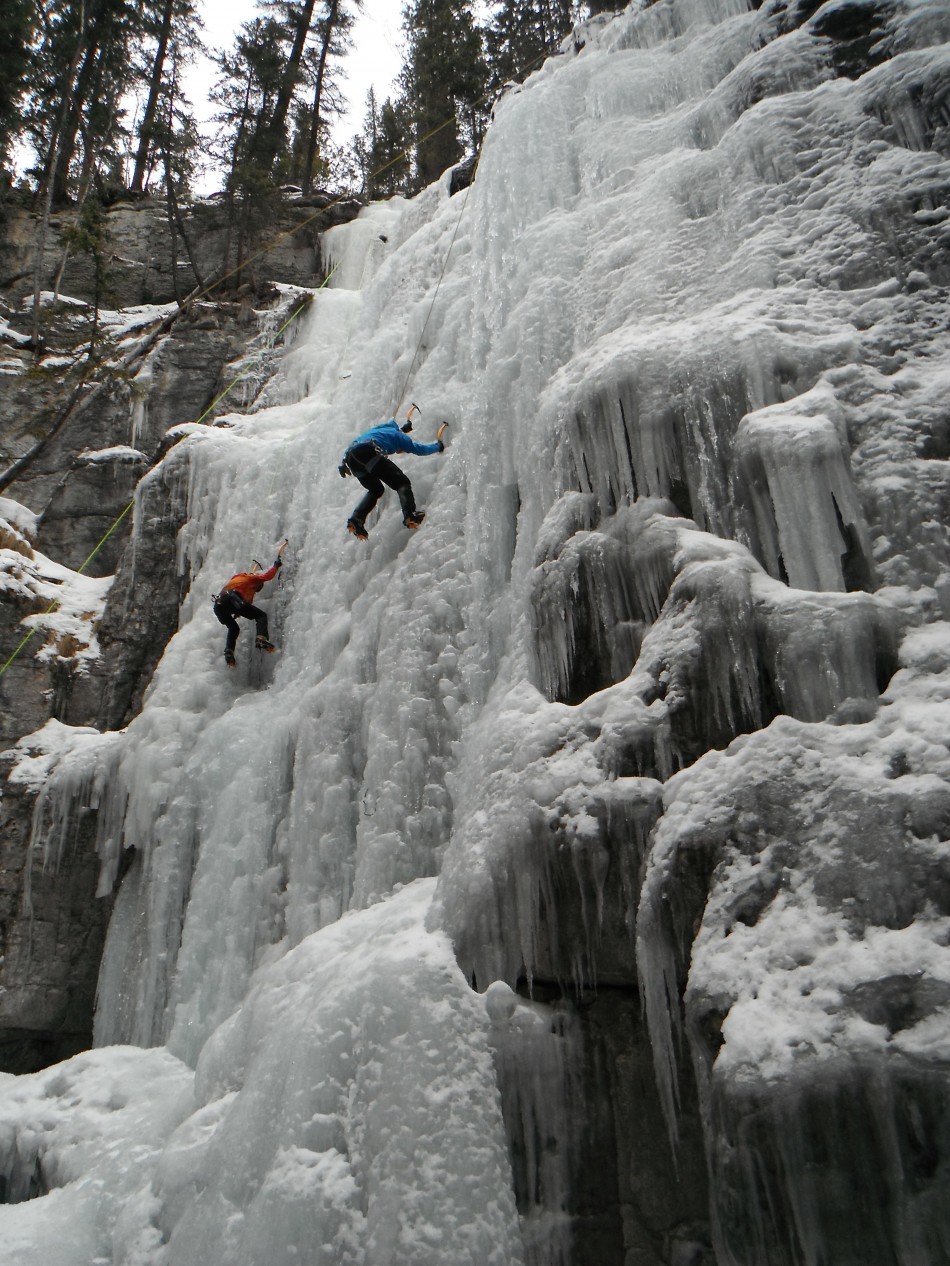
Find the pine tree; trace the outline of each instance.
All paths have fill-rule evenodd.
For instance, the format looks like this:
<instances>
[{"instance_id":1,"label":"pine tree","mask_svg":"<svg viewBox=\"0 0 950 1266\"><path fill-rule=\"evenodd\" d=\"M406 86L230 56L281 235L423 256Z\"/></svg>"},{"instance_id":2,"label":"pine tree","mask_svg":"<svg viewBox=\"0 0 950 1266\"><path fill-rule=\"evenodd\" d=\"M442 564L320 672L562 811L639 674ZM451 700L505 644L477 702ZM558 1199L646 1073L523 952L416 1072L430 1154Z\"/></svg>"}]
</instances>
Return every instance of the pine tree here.
<instances>
[{"instance_id":1,"label":"pine tree","mask_svg":"<svg viewBox=\"0 0 950 1266\"><path fill-rule=\"evenodd\" d=\"M188 195L200 145L200 140L192 108L181 87L181 65L177 45L173 43L162 82L151 133L154 161L160 167L169 225L171 269L175 299L181 304L183 300L179 287L178 264L178 238L182 240L189 258L195 285L204 290L204 281L194 256L180 210L180 200Z\"/></svg>"},{"instance_id":2,"label":"pine tree","mask_svg":"<svg viewBox=\"0 0 950 1266\"><path fill-rule=\"evenodd\" d=\"M334 78L333 59L343 54L349 46L346 37L355 19L347 0L270 0L271 31L283 30L279 39L281 66L271 108L258 121L249 146L255 166L260 172L269 172L278 180L290 176L299 178L305 189L309 189L321 140L325 138L327 118L335 111L330 98ZM309 123L303 124L304 91L312 96ZM288 128L292 121L295 136L288 147ZM358 9L363 0L351 0ZM297 133L305 131L306 139Z\"/></svg>"},{"instance_id":3,"label":"pine tree","mask_svg":"<svg viewBox=\"0 0 950 1266\"><path fill-rule=\"evenodd\" d=\"M471 0L412 0L404 11L404 26L408 39L408 58L400 78L401 93L400 104L411 121L415 147L415 183L420 187L437 178L445 169L457 163L467 149L473 151L479 146L487 117L483 102L488 77L479 32L474 19Z\"/></svg>"},{"instance_id":4,"label":"pine tree","mask_svg":"<svg viewBox=\"0 0 950 1266\"><path fill-rule=\"evenodd\" d=\"M182 100L177 81L180 70L201 48L199 29L200 23L193 0L144 0L148 24L146 33L154 43L139 73L147 85L147 95L141 119L138 125L138 142L133 173L129 185L132 192L143 192L148 182L148 173L160 161L164 167L164 155L178 147L182 139L190 135L194 124L179 129L177 142L168 136L168 123L182 112Z\"/></svg>"},{"instance_id":5,"label":"pine tree","mask_svg":"<svg viewBox=\"0 0 950 1266\"><path fill-rule=\"evenodd\" d=\"M211 95L220 108L216 118L222 126L219 135L219 156L225 160L229 171L229 188L239 190L267 180L269 171L258 163L258 140L269 128L282 77L284 63L282 46L285 33L283 24L271 17L258 17L243 24L230 54L221 54L217 60L222 73Z\"/></svg>"},{"instance_id":6,"label":"pine tree","mask_svg":"<svg viewBox=\"0 0 950 1266\"><path fill-rule=\"evenodd\" d=\"M411 143L411 132L400 106L388 97L381 107L377 107L375 91L371 88L367 95L367 111L362 133L353 144L362 178L363 193L370 198L390 197L395 194L408 192L411 173L408 154Z\"/></svg>"},{"instance_id":7,"label":"pine tree","mask_svg":"<svg viewBox=\"0 0 950 1266\"><path fill-rule=\"evenodd\" d=\"M99 195L95 193L85 199L74 223L63 230L63 240L75 253L88 255L93 265L93 315L87 354L91 360L97 355L100 339L100 315L103 302L114 299L114 292L109 282L108 265L110 254L109 248L110 244L106 212Z\"/></svg>"},{"instance_id":8,"label":"pine tree","mask_svg":"<svg viewBox=\"0 0 950 1266\"><path fill-rule=\"evenodd\" d=\"M97 172L108 168L122 144L122 100L135 84L131 48L143 32L144 7L135 0L53 0L43 14L44 32L36 63L38 74L31 77L27 120L40 161L37 190L42 198L48 193L53 204L63 203L78 192L80 198Z\"/></svg>"},{"instance_id":9,"label":"pine tree","mask_svg":"<svg viewBox=\"0 0 950 1266\"><path fill-rule=\"evenodd\" d=\"M27 78L27 103L24 113L24 134L37 154L36 195L41 208L35 248L33 344L39 348L41 269L52 205L75 198L81 208L95 181L104 189L108 173L119 166L123 138L121 101L135 81L129 50L142 32L142 6L135 0L51 0L37 9L41 21Z\"/></svg>"},{"instance_id":10,"label":"pine tree","mask_svg":"<svg viewBox=\"0 0 950 1266\"><path fill-rule=\"evenodd\" d=\"M221 125L217 155L228 169L226 184L229 200L228 235L222 269L238 284L251 239L269 220L276 191L270 165L260 162L258 140L266 134L273 116L284 68L284 46L286 27L279 19L270 16L255 18L243 24L230 54L221 54L217 60L222 73L212 92L212 98L220 107L216 118ZM233 244L236 263L232 271L230 262Z\"/></svg>"},{"instance_id":11,"label":"pine tree","mask_svg":"<svg viewBox=\"0 0 950 1266\"><path fill-rule=\"evenodd\" d=\"M255 163L261 171L271 171L286 138L286 125L292 102L302 73L301 68L305 45L310 34L316 0L285 0L281 6L273 5L273 11L284 10L282 19L270 19L276 25L273 29L283 26L280 54L280 67L272 106L266 115L261 115L251 146Z\"/></svg>"},{"instance_id":12,"label":"pine tree","mask_svg":"<svg viewBox=\"0 0 950 1266\"><path fill-rule=\"evenodd\" d=\"M0 22L0 168L6 168L12 146L21 134L20 104L26 88L30 59L30 48L34 38L38 19L32 0L4 0L3 18Z\"/></svg>"},{"instance_id":13,"label":"pine tree","mask_svg":"<svg viewBox=\"0 0 950 1266\"><path fill-rule=\"evenodd\" d=\"M486 32L486 44L491 88L496 90L509 80L519 81L541 64L545 57L554 53L580 16L580 5L572 0L501 0L496 5Z\"/></svg>"},{"instance_id":14,"label":"pine tree","mask_svg":"<svg viewBox=\"0 0 950 1266\"><path fill-rule=\"evenodd\" d=\"M314 29L316 40L310 51L310 56L304 58L304 66L312 92L312 96L306 133L306 145L302 155L300 182L305 193L310 191L318 167L321 151L327 144L330 118L342 112L342 105L336 89L337 74L335 62L346 54L351 47L350 32L356 20L355 12L350 10L343 0L325 0L324 11ZM362 0L353 0L356 9L362 8ZM305 117L302 111L298 119L301 126Z\"/></svg>"}]
</instances>

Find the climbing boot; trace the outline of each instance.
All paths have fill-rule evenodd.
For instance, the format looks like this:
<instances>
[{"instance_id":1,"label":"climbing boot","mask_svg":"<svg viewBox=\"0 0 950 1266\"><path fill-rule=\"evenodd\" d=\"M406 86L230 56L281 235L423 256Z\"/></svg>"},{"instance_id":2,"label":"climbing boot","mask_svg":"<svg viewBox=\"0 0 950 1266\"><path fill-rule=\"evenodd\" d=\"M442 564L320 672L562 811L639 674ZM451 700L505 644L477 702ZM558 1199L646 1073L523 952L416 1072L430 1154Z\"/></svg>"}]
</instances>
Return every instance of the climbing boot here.
<instances>
[{"instance_id":1,"label":"climbing boot","mask_svg":"<svg viewBox=\"0 0 950 1266\"><path fill-rule=\"evenodd\" d=\"M234 668L236 665L236 659L234 653L227 649L224 654L226 665L230 668Z\"/></svg>"},{"instance_id":2,"label":"climbing boot","mask_svg":"<svg viewBox=\"0 0 950 1266\"><path fill-rule=\"evenodd\" d=\"M347 521L347 531L355 536L358 540L368 540L368 535L363 524L357 520L352 518Z\"/></svg>"},{"instance_id":3,"label":"climbing boot","mask_svg":"<svg viewBox=\"0 0 950 1266\"><path fill-rule=\"evenodd\" d=\"M404 517L404 525L411 530L418 528L424 520L425 516L424 512L420 512L416 511Z\"/></svg>"},{"instance_id":4,"label":"climbing boot","mask_svg":"<svg viewBox=\"0 0 950 1266\"><path fill-rule=\"evenodd\" d=\"M276 647L266 638L261 635L258 635L255 640L255 647L260 650L270 653L274 653L276 651Z\"/></svg>"}]
</instances>

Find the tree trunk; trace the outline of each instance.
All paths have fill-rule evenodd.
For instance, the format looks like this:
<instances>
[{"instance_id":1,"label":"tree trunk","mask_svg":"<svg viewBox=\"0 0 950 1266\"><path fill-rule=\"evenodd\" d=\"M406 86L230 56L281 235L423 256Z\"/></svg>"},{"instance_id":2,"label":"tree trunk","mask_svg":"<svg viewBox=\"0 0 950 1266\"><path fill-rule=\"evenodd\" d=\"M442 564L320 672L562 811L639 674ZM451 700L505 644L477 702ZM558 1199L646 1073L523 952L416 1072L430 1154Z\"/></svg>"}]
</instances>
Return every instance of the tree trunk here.
<instances>
[{"instance_id":1,"label":"tree trunk","mask_svg":"<svg viewBox=\"0 0 950 1266\"><path fill-rule=\"evenodd\" d=\"M104 52L92 37L85 51L82 64L68 93L69 106L49 174L49 184L53 204L65 202L67 192L69 170L80 130L82 108L89 95L90 87L98 61Z\"/></svg>"},{"instance_id":2,"label":"tree trunk","mask_svg":"<svg viewBox=\"0 0 950 1266\"><path fill-rule=\"evenodd\" d=\"M237 175L244 135L247 130L253 79L249 71L245 86L245 96L239 124L232 151L230 172L227 183L228 195L228 215L226 236L219 280L223 282L229 275L229 265L235 222L235 211L237 192Z\"/></svg>"},{"instance_id":3,"label":"tree trunk","mask_svg":"<svg viewBox=\"0 0 950 1266\"><path fill-rule=\"evenodd\" d=\"M52 202L52 173L60 137L65 127L72 101L72 87L78 65L85 52L86 30L85 5L84 0L80 0L79 25L76 44L67 72L65 87L59 116L51 134L45 173L41 186L43 205L35 246L34 267L33 316L31 335L34 356L38 357L40 353L40 298L42 287L43 262Z\"/></svg>"},{"instance_id":4,"label":"tree trunk","mask_svg":"<svg viewBox=\"0 0 950 1266\"><path fill-rule=\"evenodd\" d=\"M171 265L175 298L178 305L182 307L177 269L176 231L182 238L199 291L205 288L186 232L182 220L175 187L175 178L167 141L162 145L162 155L165 177L166 193L171 245ZM177 90L177 71L175 71L170 85L167 129L166 137L173 136L175 98Z\"/></svg>"},{"instance_id":5,"label":"tree trunk","mask_svg":"<svg viewBox=\"0 0 950 1266\"><path fill-rule=\"evenodd\" d=\"M270 120L262 129L258 140L254 147L256 160L264 171L270 171L275 161L292 99L299 77L304 48L310 31L315 0L304 0L295 29L293 45L282 75ZM335 10L338 0L334 0L331 7Z\"/></svg>"},{"instance_id":6,"label":"tree trunk","mask_svg":"<svg viewBox=\"0 0 950 1266\"><path fill-rule=\"evenodd\" d=\"M139 131L139 142L133 175L130 187L133 192L143 193L145 175L152 136L152 132L159 101L165 60L172 27L172 19L175 0L165 0L161 29L151 72L148 98Z\"/></svg>"},{"instance_id":7,"label":"tree trunk","mask_svg":"<svg viewBox=\"0 0 950 1266\"><path fill-rule=\"evenodd\" d=\"M302 181L302 187L305 194L310 192L319 136L323 87L326 63L338 16L339 0L331 0L326 19L326 28L319 59L317 71L310 131Z\"/></svg>"}]
</instances>

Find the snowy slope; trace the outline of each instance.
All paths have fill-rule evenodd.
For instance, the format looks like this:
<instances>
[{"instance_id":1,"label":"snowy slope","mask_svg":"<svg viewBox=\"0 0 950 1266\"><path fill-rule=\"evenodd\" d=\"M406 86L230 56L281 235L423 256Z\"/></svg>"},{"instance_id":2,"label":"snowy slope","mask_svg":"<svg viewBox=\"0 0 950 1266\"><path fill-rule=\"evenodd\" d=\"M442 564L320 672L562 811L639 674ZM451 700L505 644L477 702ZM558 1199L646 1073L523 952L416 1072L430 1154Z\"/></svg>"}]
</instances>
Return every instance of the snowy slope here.
<instances>
[{"instance_id":1,"label":"snowy slope","mask_svg":"<svg viewBox=\"0 0 950 1266\"><path fill-rule=\"evenodd\" d=\"M179 542L197 577L141 713L118 742L94 743L104 887L130 847L101 971L97 1045L164 1046L177 1071L196 1066L194 1113L169 1115L120 1216L95 1231L101 1260L156 1266L294 1261L482 1264L589 1260L569 1218L572 1034L505 990L527 980L570 991L602 983L643 989L667 1131L677 1137L684 1033L693 1062L712 1187L712 1249L700 1229L649 1226L656 1261L935 1263L946 1239L948 1007L946 874L950 795L948 456L947 7L940 3L749 8L738 0L671 0L594 23L497 107L472 188L449 199L446 179L409 203L396 198L327 235L336 270L283 369L284 404L188 435L165 460L189 479L189 519ZM359 492L336 469L350 438L418 402L417 438L449 420L445 455L402 460L428 518L409 534L389 492L362 545L343 530ZM208 595L290 536L282 589L263 592L280 655L261 662L243 636L236 673L226 671ZM0 1085L0 1146L15 1174L39 1156L79 1202L94 1203L98 1169L63 1170L57 1131L24 1145L49 1086L43 1075ZM526 1193L505 1156L513 1081L520 1112L566 1166ZM43 792L54 823L77 811L92 774L71 758ZM51 1260L21 1204L13 1208L24 1263ZM861 1219L854 1201L872 1171L876 1217ZM851 1128L870 1085L878 1097L865 1135ZM926 1147L936 1159L910 1182L903 1177Z\"/></svg>"}]
</instances>

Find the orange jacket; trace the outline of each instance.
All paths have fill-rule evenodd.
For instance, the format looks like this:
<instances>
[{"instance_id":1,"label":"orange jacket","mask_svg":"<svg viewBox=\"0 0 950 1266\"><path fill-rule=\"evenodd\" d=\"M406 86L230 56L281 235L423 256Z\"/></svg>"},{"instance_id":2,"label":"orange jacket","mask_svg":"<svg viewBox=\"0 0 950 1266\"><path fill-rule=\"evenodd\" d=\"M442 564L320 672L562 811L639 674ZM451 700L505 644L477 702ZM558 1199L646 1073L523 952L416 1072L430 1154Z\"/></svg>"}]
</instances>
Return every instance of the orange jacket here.
<instances>
[{"instance_id":1,"label":"orange jacket","mask_svg":"<svg viewBox=\"0 0 950 1266\"><path fill-rule=\"evenodd\" d=\"M253 599L265 583L273 579L277 575L278 569L276 564L266 571L254 573L239 573L233 576L224 587L221 592L236 591L245 602L252 603Z\"/></svg>"}]
</instances>

